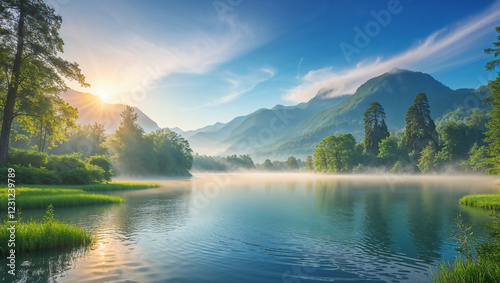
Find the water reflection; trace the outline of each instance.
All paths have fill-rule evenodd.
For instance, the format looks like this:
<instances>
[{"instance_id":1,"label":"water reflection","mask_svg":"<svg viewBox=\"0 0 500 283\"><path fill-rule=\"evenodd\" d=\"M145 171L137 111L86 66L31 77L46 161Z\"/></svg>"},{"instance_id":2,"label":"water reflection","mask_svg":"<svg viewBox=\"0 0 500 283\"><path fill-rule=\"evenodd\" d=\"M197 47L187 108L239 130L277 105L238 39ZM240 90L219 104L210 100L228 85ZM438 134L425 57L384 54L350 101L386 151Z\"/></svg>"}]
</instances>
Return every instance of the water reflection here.
<instances>
[{"instance_id":1,"label":"water reflection","mask_svg":"<svg viewBox=\"0 0 500 283\"><path fill-rule=\"evenodd\" d=\"M125 201L119 205L64 209L56 209L56 217L70 223L80 225L94 232L98 238L96 244L87 250L76 250L39 255L25 260L19 279L28 282L45 282L52 277L58 282L160 282L171 281L194 282L300 282L368 280L373 282L388 281L403 281L414 282L429 281L430 268L443 259L451 259L456 255L450 235L456 231L454 220L459 211L458 198L470 192L490 192L494 189L486 185L471 185L475 182L442 182L405 179L389 179L381 177L375 179L298 175L243 175L202 176L188 180L167 181L163 188L117 193L124 196ZM462 208L464 217L477 229L490 220L487 211Z\"/></svg>"}]
</instances>

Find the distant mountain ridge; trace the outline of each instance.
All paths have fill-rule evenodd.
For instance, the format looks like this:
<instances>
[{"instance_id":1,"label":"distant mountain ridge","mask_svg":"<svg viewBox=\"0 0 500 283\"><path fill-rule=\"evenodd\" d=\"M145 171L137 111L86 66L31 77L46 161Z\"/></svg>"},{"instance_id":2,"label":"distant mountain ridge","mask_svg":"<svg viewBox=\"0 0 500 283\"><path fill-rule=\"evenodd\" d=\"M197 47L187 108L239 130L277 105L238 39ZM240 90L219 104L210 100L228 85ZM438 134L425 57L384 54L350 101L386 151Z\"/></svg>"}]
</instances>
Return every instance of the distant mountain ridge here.
<instances>
[{"instance_id":1,"label":"distant mountain ridge","mask_svg":"<svg viewBox=\"0 0 500 283\"><path fill-rule=\"evenodd\" d=\"M103 124L105 128L106 134L113 134L119 126L121 121L121 117L120 115L127 105L120 104L111 104L103 102L98 96L88 93L83 93L71 89L59 96L73 107L78 108L78 116L77 123L83 125L98 123ZM133 107L138 116L138 124L148 133L160 129L156 122L151 119L139 109L137 107Z\"/></svg>"},{"instance_id":2,"label":"distant mountain ridge","mask_svg":"<svg viewBox=\"0 0 500 283\"><path fill-rule=\"evenodd\" d=\"M425 73L399 69L395 69L369 80L358 88L354 94L335 106L319 113L308 119L295 128L283 133L268 148L252 153L256 157L272 156L281 157L289 155L294 155L301 157L312 153L316 144L323 138L331 134L352 133L358 142L363 139L364 113L372 102L379 102L383 107L387 116L386 121L389 129L402 129L405 125L406 110L411 106L416 95L421 92L426 93L429 101L431 116L435 119L444 114L460 107L475 108L473 107L484 108L480 101L482 97L489 95L489 88L481 87L476 90L472 89L463 89L453 90L434 79L431 75Z\"/></svg>"}]
</instances>

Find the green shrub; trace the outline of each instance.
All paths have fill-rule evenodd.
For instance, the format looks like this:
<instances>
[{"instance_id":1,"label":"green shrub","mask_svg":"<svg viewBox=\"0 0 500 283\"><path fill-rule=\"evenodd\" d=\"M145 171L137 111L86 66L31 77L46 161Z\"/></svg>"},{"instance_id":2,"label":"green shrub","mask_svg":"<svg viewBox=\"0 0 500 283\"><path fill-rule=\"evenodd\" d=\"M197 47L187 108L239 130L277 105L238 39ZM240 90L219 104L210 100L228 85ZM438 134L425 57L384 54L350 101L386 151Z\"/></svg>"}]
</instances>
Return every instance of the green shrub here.
<instances>
[{"instance_id":1,"label":"green shrub","mask_svg":"<svg viewBox=\"0 0 500 283\"><path fill-rule=\"evenodd\" d=\"M104 170L103 176L105 181L111 181L111 177L115 175L112 172L110 159L102 155L95 155L90 157L86 160L88 164L94 165L98 166Z\"/></svg>"},{"instance_id":2,"label":"green shrub","mask_svg":"<svg viewBox=\"0 0 500 283\"><path fill-rule=\"evenodd\" d=\"M11 166L15 171L15 176L14 181L15 179L16 184L38 184L53 185L57 185L61 183L59 178L56 172L45 169L24 167L20 166ZM3 183L7 185L7 181L5 178L7 175L8 169L9 168L5 167L0 169L2 175Z\"/></svg>"},{"instance_id":3,"label":"green shrub","mask_svg":"<svg viewBox=\"0 0 500 283\"><path fill-rule=\"evenodd\" d=\"M46 167L48 162L48 156L46 153L33 151L29 150L25 150L10 148L8 154L7 164L11 166L15 165L27 167L33 167L37 168Z\"/></svg>"},{"instance_id":4,"label":"green shrub","mask_svg":"<svg viewBox=\"0 0 500 283\"><path fill-rule=\"evenodd\" d=\"M54 171L61 176L65 172L74 169L85 169L86 165L84 161L80 159L82 154L74 153L70 155L50 155L48 161L47 168Z\"/></svg>"}]
</instances>

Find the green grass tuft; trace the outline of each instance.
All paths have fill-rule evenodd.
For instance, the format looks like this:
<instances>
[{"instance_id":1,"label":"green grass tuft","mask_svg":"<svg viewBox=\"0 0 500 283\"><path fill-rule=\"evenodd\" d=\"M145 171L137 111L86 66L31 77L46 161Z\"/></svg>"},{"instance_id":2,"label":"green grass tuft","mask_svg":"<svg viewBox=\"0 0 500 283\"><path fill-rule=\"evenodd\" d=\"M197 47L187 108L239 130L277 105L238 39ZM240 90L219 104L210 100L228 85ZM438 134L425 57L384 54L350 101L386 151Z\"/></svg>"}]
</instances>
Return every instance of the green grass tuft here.
<instances>
[{"instance_id":1,"label":"green grass tuft","mask_svg":"<svg viewBox=\"0 0 500 283\"><path fill-rule=\"evenodd\" d=\"M0 225L0 255L4 256L10 254L10 249L15 249L16 255L21 254L26 254L41 251L72 247L91 244L95 239L91 234L79 227L60 222L53 218L53 209L50 205L42 221L32 220L25 222L20 221L16 226L15 234L16 236L15 247L8 247L8 241L10 238L10 231L6 229L12 225L4 221Z\"/></svg>"},{"instance_id":2,"label":"green grass tuft","mask_svg":"<svg viewBox=\"0 0 500 283\"><path fill-rule=\"evenodd\" d=\"M468 206L484 208L494 210L500 210L500 194L492 194L490 195L469 195L464 197L459 200L460 204L466 205Z\"/></svg>"},{"instance_id":3,"label":"green grass tuft","mask_svg":"<svg viewBox=\"0 0 500 283\"><path fill-rule=\"evenodd\" d=\"M485 260L469 261L462 259L457 259L453 265L442 263L438 266L436 275L433 274L433 281L436 282L500 282L500 263L492 260Z\"/></svg>"},{"instance_id":4,"label":"green grass tuft","mask_svg":"<svg viewBox=\"0 0 500 283\"><path fill-rule=\"evenodd\" d=\"M82 190L72 189L60 189L38 188L32 188L18 187L16 190L16 196L15 201L17 210L22 209L29 209L44 208L51 204L55 207L68 207L90 205L94 205L114 203L122 203L122 197L97 194L89 194ZM8 192L5 188L0 194L0 209L5 210L7 207Z\"/></svg>"},{"instance_id":5,"label":"green grass tuft","mask_svg":"<svg viewBox=\"0 0 500 283\"><path fill-rule=\"evenodd\" d=\"M100 192L109 191L132 190L139 189L143 189L160 187L161 185L157 183L151 183L129 182L111 182L107 183L98 184L78 185L23 185L23 187L33 188L50 189L68 189L88 191L102 191Z\"/></svg>"}]
</instances>

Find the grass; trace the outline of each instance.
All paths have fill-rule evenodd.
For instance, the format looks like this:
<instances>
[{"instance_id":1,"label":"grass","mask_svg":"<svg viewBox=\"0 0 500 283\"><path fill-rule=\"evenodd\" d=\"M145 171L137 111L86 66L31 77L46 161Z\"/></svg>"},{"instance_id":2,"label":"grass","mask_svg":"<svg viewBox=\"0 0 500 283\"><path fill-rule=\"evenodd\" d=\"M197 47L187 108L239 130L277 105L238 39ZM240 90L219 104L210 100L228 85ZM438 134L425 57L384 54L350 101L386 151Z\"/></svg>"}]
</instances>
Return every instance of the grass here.
<instances>
[{"instance_id":1,"label":"grass","mask_svg":"<svg viewBox=\"0 0 500 283\"><path fill-rule=\"evenodd\" d=\"M470 261L462 259L457 259L453 265L442 263L438 266L437 274L433 278L433 282L500 282L500 265L498 262L491 260L484 260Z\"/></svg>"},{"instance_id":2,"label":"grass","mask_svg":"<svg viewBox=\"0 0 500 283\"><path fill-rule=\"evenodd\" d=\"M42 221L32 220L25 222L20 221L16 224L15 235L15 247L7 247L10 236L10 231L6 229L11 225L4 221L0 226L0 256L8 255L11 248L16 249L16 256L19 254L26 254L41 251L72 247L91 244L95 239L91 234L79 227L60 222L54 219L53 211L53 207L50 205Z\"/></svg>"},{"instance_id":3,"label":"grass","mask_svg":"<svg viewBox=\"0 0 500 283\"><path fill-rule=\"evenodd\" d=\"M122 203L122 197L97 194L90 194L82 190L76 189L35 188L27 187L18 187L16 190L16 199L15 197L16 210L23 209L29 209L44 208L51 204L55 207L67 207L116 203ZM7 204L8 194L7 190L3 190L0 194L0 209L5 210L7 209Z\"/></svg>"},{"instance_id":4,"label":"grass","mask_svg":"<svg viewBox=\"0 0 500 283\"><path fill-rule=\"evenodd\" d=\"M500 194L491 194L489 195L469 195L464 197L459 200L460 204L467 205L467 206L478 207L493 210L500 210Z\"/></svg>"},{"instance_id":5,"label":"grass","mask_svg":"<svg viewBox=\"0 0 500 283\"><path fill-rule=\"evenodd\" d=\"M72 189L76 189L86 191L114 191L127 190L142 189L160 187L161 185L157 183L150 183L128 182L111 182L107 183L99 184L77 185L25 185L25 187L42 188L49 188Z\"/></svg>"}]
</instances>

